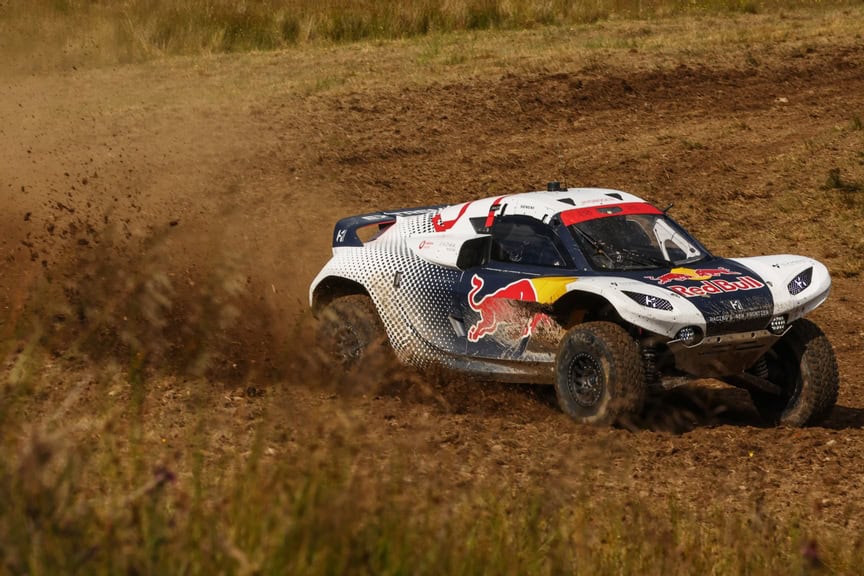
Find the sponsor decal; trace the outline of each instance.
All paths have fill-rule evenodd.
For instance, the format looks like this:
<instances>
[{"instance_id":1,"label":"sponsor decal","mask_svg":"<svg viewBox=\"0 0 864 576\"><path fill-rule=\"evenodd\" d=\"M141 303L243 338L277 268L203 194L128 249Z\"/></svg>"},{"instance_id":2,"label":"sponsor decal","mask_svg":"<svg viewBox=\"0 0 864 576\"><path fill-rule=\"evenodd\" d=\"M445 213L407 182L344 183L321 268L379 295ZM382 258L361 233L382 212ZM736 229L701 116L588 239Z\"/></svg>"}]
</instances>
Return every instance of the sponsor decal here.
<instances>
[{"instance_id":1,"label":"sponsor decal","mask_svg":"<svg viewBox=\"0 0 864 576\"><path fill-rule=\"evenodd\" d=\"M645 276L647 280L654 281L672 291L688 298L762 288L764 284L751 276L741 276L741 272L722 267L716 268L702 268L696 269L679 267L659 276ZM740 310L741 302L735 299L731 304L733 309ZM696 285L679 284L667 285L672 282L701 282ZM723 276L737 276L735 280L716 278Z\"/></svg>"},{"instance_id":2,"label":"sponsor decal","mask_svg":"<svg viewBox=\"0 0 864 576\"><path fill-rule=\"evenodd\" d=\"M524 311L512 305L514 301L526 302L549 303L554 302L567 291L566 285L576 280L572 277L558 277L527 279L521 279L506 285L484 296L478 297L484 285L484 279L476 274L471 279L472 287L468 295L468 303L470 308L479 314L479 319L468 330L467 337L470 342L476 342L485 336L495 334L502 325L517 322L526 322L525 326L521 332L520 339L528 338L543 320L550 320L546 314L536 312L527 318Z\"/></svg>"},{"instance_id":3,"label":"sponsor decal","mask_svg":"<svg viewBox=\"0 0 864 576\"><path fill-rule=\"evenodd\" d=\"M493 225L495 216L501 207L501 202L506 196L502 196L495 199L490 207L484 227L488 229Z\"/></svg>"},{"instance_id":4,"label":"sponsor decal","mask_svg":"<svg viewBox=\"0 0 864 576\"><path fill-rule=\"evenodd\" d=\"M480 319L468 329L467 337L470 342L476 342L485 336L498 332L499 325L507 323L513 319L507 317L512 315L512 304L507 300L517 300L525 302L535 302L537 298L534 288L530 280L524 279L516 281L482 297L477 297L484 284L484 279L475 274L471 280L472 288L468 295L468 302L471 309L479 313ZM534 318L532 317L523 331L521 338L529 337L535 326Z\"/></svg>"},{"instance_id":5,"label":"sponsor decal","mask_svg":"<svg viewBox=\"0 0 864 576\"><path fill-rule=\"evenodd\" d=\"M654 281L661 285L665 285L674 281L700 281L709 280L717 276L732 275L740 275L740 272L730 270L726 268L700 269L695 269L679 267L680 268L674 268L669 272L656 277L646 276L646 279Z\"/></svg>"},{"instance_id":6,"label":"sponsor decal","mask_svg":"<svg viewBox=\"0 0 864 576\"><path fill-rule=\"evenodd\" d=\"M671 285L666 287L679 294L689 298L700 296L708 296L717 294L756 289L764 287L763 283L750 276L743 276L734 281L719 279L706 280L697 285Z\"/></svg>"},{"instance_id":7,"label":"sponsor decal","mask_svg":"<svg viewBox=\"0 0 864 576\"><path fill-rule=\"evenodd\" d=\"M742 311L735 310L710 314L706 314L706 319L709 324L720 324L758 319L767 319L771 312L769 308L760 307Z\"/></svg>"},{"instance_id":8,"label":"sponsor decal","mask_svg":"<svg viewBox=\"0 0 864 576\"><path fill-rule=\"evenodd\" d=\"M423 240L419 243L418 250L422 250L426 247L430 247L433 245L433 241Z\"/></svg>"},{"instance_id":9,"label":"sponsor decal","mask_svg":"<svg viewBox=\"0 0 864 576\"><path fill-rule=\"evenodd\" d=\"M403 210L391 211L383 211L384 216L389 218L395 216L411 216L427 214L434 208L430 207L426 208L422 207L420 208Z\"/></svg>"}]
</instances>

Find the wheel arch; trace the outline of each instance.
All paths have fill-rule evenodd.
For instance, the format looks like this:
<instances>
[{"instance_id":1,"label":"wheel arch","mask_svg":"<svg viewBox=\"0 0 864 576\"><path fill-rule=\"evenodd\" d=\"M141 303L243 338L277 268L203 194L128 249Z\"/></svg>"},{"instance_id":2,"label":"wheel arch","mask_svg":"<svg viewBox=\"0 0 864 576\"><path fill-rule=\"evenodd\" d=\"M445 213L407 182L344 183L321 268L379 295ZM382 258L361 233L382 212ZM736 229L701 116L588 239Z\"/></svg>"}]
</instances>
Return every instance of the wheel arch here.
<instances>
[{"instance_id":1,"label":"wheel arch","mask_svg":"<svg viewBox=\"0 0 864 576\"><path fill-rule=\"evenodd\" d=\"M358 282L339 276L327 276L320 281L313 290L312 297L312 310L315 315L332 301L343 296L356 295L370 295L364 286Z\"/></svg>"},{"instance_id":2,"label":"wheel arch","mask_svg":"<svg viewBox=\"0 0 864 576\"><path fill-rule=\"evenodd\" d=\"M596 293L579 290L572 290L559 298L552 306L553 316L564 329L569 329L576 325L586 322L597 321L605 321L614 323L626 328L630 326L624 321L613 304L605 297Z\"/></svg>"}]
</instances>

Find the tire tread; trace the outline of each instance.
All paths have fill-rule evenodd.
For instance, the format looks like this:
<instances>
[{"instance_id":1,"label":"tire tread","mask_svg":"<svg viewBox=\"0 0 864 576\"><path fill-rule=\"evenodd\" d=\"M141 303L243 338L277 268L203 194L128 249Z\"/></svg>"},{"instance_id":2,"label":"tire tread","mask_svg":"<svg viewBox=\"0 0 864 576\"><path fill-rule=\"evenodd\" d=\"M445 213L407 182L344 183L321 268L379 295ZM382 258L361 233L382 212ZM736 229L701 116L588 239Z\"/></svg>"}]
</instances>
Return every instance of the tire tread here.
<instances>
[{"instance_id":1,"label":"tire tread","mask_svg":"<svg viewBox=\"0 0 864 576\"><path fill-rule=\"evenodd\" d=\"M624 416L640 412L644 403L646 388L643 365L640 356L638 343L619 325L609 322L598 321L580 324L571 329L562 340L559 352L559 361L566 347L572 345L574 340L588 345L600 341L608 354L612 369L607 384L611 398L604 414L599 414L594 418L584 418L569 407L569 401L561 383L561 365L555 367L559 376L556 380L556 392L561 408L572 418L592 423L609 425L614 423Z\"/></svg>"},{"instance_id":2,"label":"tire tread","mask_svg":"<svg viewBox=\"0 0 864 576\"><path fill-rule=\"evenodd\" d=\"M837 401L839 389L839 372L834 351L827 337L818 325L807 319L798 319L784 337L786 353L795 353L797 361L796 365L799 372L795 377L801 379L801 392L796 396L787 400L785 405L780 404L777 397L752 391L751 395L758 412L772 424L799 427L818 424L828 417ZM800 373L803 367L806 367L807 375ZM776 382L782 386L789 382Z\"/></svg>"}]
</instances>

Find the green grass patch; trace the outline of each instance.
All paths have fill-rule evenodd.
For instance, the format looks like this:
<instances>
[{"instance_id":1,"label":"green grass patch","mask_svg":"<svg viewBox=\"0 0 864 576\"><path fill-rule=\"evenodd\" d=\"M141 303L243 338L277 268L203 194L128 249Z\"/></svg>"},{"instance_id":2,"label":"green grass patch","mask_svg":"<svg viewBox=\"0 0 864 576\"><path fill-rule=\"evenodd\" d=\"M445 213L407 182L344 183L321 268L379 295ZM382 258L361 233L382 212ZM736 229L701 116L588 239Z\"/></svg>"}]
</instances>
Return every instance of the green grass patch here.
<instances>
[{"instance_id":1,"label":"green grass patch","mask_svg":"<svg viewBox=\"0 0 864 576\"><path fill-rule=\"evenodd\" d=\"M413 0L405 2L396 0L255 0L244 2L225 0L127 0L120 2L96 2L81 0L10 0L0 10L0 46L16 60L26 60L49 54L61 61L78 58L105 62L139 60L159 55L213 53L276 49L311 42L353 42L362 40L403 38L456 31L498 29L522 29L543 26L575 26L610 19L647 19L684 14L746 14L776 12L797 8L861 5L853 0L796 0L788 2L777 0L701 0L685 2L678 0L594 0L587 2L524 0Z\"/></svg>"}]
</instances>

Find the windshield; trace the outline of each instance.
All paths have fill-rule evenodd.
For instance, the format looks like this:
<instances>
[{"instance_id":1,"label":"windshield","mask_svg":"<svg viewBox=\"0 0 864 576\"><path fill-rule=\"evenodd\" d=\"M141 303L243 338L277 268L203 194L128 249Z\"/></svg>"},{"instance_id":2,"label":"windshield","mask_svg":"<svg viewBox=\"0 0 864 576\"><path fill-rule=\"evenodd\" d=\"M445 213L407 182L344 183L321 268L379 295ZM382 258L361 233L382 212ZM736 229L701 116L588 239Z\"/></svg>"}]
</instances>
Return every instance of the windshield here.
<instances>
[{"instance_id":1,"label":"windshield","mask_svg":"<svg viewBox=\"0 0 864 576\"><path fill-rule=\"evenodd\" d=\"M628 214L593 219L572 224L568 227L573 237L594 268L608 270L635 270L667 268L700 260L707 256L689 240L681 228L661 214Z\"/></svg>"}]
</instances>

